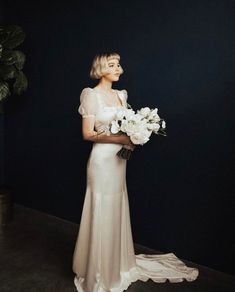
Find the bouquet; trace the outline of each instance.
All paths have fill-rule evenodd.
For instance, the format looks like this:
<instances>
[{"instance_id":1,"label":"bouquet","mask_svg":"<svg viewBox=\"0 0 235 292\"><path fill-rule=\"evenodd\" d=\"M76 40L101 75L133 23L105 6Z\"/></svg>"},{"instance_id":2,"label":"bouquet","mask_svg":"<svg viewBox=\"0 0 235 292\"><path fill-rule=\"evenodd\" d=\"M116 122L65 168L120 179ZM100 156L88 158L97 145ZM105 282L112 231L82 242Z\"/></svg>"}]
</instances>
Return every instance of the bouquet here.
<instances>
[{"instance_id":1,"label":"bouquet","mask_svg":"<svg viewBox=\"0 0 235 292\"><path fill-rule=\"evenodd\" d=\"M117 111L116 117L109 126L109 132L113 134L124 133L130 137L130 139L134 145L143 145L148 142L152 133L160 135L166 136L165 127L166 129L166 122L158 116L158 108L151 109L148 107L144 107L136 112L131 108L122 108ZM116 153L121 158L129 160L132 152L128 147L123 146L121 150Z\"/></svg>"}]
</instances>

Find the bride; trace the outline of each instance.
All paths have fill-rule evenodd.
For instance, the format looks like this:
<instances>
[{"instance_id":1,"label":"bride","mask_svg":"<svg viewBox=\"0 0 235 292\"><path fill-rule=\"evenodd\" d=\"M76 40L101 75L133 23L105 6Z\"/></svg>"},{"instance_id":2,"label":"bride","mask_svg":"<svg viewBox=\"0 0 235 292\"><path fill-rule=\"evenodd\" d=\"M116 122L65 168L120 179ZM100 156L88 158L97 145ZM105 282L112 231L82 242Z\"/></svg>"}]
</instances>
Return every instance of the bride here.
<instances>
[{"instance_id":1,"label":"bride","mask_svg":"<svg viewBox=\"0 0 235 292\"><path fill-rule=\"evenodd\" d=\"M78 292L121 292L127 289L131 283L138 280L145 281L151 279L155 282L165 282L168 278L169 282L194 281L198 275L198 269L188 267L172 253L157 255L149 255L141 254L135 255L134 251L129 209L128 195L126 184L126 161L115 154L124 146L134 151L134 146L127 135L123 134L107 135L105 132L119 109L127 106L127 91L112 89L112 83L118 81L123 71L120 63L120 56L116 53L104 53L95 56L90 73L90 77L99 80L98 85L93 88L87 87L82 90L80 97L80 105L78 110L82 117L82 131L84 140L94 142L87 164L87 186L78 235L73 256L73 270L75 274L74 283Z\"/></svg>"}]
</instances>

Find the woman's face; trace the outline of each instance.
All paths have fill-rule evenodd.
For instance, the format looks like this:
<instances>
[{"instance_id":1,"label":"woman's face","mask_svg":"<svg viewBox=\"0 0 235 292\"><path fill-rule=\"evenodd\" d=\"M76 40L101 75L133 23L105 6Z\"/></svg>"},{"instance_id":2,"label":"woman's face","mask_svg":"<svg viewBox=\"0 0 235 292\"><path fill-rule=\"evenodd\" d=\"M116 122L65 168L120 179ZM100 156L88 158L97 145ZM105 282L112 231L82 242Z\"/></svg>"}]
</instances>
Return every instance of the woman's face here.
<instances>
[{"instance_id":1,"label":"woman's face","mask_svg":"<svg viewBox=\"0 0 235 292\"><path fill-rule=\"evenodd\" d=\"M108 63L109 73L104 76L102 76L112 82L114 81L118 81L119 79L120 74L121 76L121 67L119 63L118 59L114 58L110 58L109 60L108 58Z\"/></svg>"}]
</instances>

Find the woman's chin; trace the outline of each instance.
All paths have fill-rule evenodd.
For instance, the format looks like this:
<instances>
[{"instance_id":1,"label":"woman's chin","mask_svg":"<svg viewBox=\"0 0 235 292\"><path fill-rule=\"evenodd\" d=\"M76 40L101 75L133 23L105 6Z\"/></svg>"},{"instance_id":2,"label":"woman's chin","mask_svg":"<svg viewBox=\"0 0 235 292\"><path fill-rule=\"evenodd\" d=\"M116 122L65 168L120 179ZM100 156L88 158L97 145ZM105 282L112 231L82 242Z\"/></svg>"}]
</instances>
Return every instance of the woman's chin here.
<instances>
[{"instance_id":1,"label":"woman's chin","mask_svg":"<svg viewBox=\"0 0 235 292\"><path fill-rule=\"evenodd\" d=\"M114 83L115 81L119 81L119 76L114 78L113 79Z\"/></svg>"}]
</instances>

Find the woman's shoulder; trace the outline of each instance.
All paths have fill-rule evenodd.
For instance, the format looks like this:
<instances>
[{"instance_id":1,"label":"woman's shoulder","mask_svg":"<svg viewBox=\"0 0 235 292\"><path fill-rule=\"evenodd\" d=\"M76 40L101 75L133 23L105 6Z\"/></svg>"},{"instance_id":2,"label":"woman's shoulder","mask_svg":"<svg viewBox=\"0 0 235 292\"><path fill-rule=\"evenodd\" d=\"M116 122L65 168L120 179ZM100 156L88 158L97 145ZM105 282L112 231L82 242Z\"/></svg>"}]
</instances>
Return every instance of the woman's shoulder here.
<instances>
[{"instance_id":1,"label":"woman's shoulder","mask_svg":"<svg viewBox=\"0 0 235 292\"><path fill-rule=\"evenodd\" d=\"M120 96L126 99L127 99L128 95L127 90L125 89L120 89L122 90L117 90L117 91L119 95Z\"/></svg>"},{"instance_id":2,"label":"woman's shoulder","mask_svg":"<svg viewBox=\"0 0 235 292\"><path fill-rule=\"evenodd\" d=\"M86 87L81 90L80 98L83 99L88 96L91 97L89 96L94 96L96 94L95 90L92 90L94 89L90 87Z\"/></svg>"},{"instance_id":3,"label":"woman's shoulder","mask_svg":"<svg viewBox=\"0 0 235 292\"><path fill-rule=\"evenodd\" d=\"M96 88L86 87L82 89L81 94L82 95L80 95L82 99L87 96L95 96L100 92L98 92L94 89ZM127 90L125 89L115 89L120 97L124 99L127 99L128 95Z\"/></svg>"},{"instance_id":4,"label":"woman's shoulder","mask_svg":"<svg viewBox=\"0 0 235 292\"><path fill-rule=\"evenodd\" d=\"M96 95L95 89L94 91L93 88L89 87L84 87L81 91L80 95L80 99L81 101L86 100L93 100L96 98L94 98Z\"/></svg>"},{"instance_id":5,"label":"woman's shoulder","mask_svg":"<svg viewBox=\"0 0 235 292\"><path fill-rule=\"evenodd\" d=\"M127 90L125 89L121 89L117 91L124 93L127 93Z\"/></svg>"},{"instance_id":6,"label":"woman's shoulder","mask_svg":"<svg viewBox=\"0 0 235 292\"><path fill-rule=\"evenodd\" d=\"M82 89L81 92L82 93L89 93L94 92L93 88L89 87L86 87Z\"/></svg>"}]
</instances>

